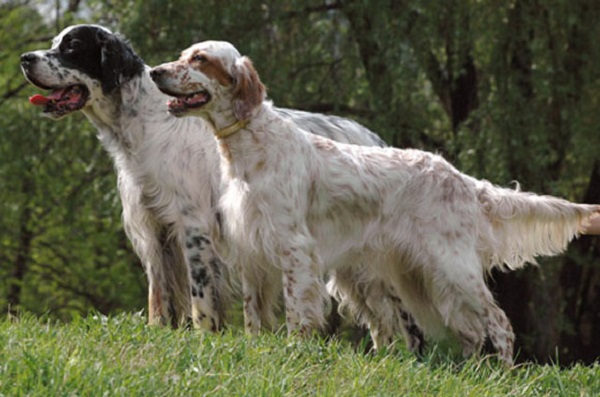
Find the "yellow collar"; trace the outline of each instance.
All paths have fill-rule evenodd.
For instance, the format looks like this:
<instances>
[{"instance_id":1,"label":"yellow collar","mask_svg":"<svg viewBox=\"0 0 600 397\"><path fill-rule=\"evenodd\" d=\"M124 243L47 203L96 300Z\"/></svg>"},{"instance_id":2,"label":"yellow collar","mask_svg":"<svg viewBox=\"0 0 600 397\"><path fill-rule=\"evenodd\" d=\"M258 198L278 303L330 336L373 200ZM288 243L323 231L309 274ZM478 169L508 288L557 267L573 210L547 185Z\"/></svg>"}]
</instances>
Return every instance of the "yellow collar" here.
<instances>
[{"instance_id":1,"label":"yellow collar","mask_svg":"<svg viewBox=\"0 0 600 397\"><path fill-rule=\"evenodd\" d=\"M233 124L226 127L217 131L216 132L215 134L217 138L222 139L230 136L242 129L246 127L249 123L249 120L239 120Z\"/></svg>"}]
</instances>

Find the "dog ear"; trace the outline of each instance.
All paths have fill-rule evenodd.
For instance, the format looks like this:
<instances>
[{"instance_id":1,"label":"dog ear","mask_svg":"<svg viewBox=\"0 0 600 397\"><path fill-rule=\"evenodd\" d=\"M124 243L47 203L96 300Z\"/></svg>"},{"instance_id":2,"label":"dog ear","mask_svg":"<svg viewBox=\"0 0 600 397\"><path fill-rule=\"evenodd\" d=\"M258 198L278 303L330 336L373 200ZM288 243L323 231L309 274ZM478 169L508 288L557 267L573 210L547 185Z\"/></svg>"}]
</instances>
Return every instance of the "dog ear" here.
<instances>
[{"instance_id":1,"label":"dog ear","mask_svg":"<svg viewBox=\"0 0 600 397\"><path fill-rule=\"evenodd\" d=\"M235 80L235 84L233 92L233 108L234 116L239 120L244 120L249 118L252 111L264 101L266 94L266 89L259 77L250 59L246 57L243 57L236 62Z\"/></svg>"},{"instance_id":2,"label":"dog ear","mask_svg":"<svg viewBox=\"0 0 600 397\"><path fill-rule=\"evenodd\" d=\"M97 34L97 40L101 49L101 81L102 89L104 94L109 94L121 85L123 79L129 78L142 71L144 67L143 61L137 56L125 40L117 35L100 30Z\"/></svg>"}]
</instances>

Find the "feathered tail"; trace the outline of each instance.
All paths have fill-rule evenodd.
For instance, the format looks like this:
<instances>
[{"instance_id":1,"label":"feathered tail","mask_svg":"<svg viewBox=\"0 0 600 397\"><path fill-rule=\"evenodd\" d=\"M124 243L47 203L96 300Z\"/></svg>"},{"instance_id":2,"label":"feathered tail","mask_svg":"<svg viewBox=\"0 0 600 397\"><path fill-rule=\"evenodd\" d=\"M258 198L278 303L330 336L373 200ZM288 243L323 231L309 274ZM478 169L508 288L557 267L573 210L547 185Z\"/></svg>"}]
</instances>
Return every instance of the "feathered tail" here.
<instances>
[{"instance_id":1,"label":"feathered tail","mask_svg":"<svg viewBox=\"0 0 600 397\"><path fill-rule=\"evenodd\" d=\"M484 259L488 259L484 265L489 272L493 267L505 267L509 269L518 269L528 262L535 263L535 257L555 255L565 250L569 242L580 233L592 217L600 215L600 205L578 204L572 203L566 200L550 196L545 196L497 187L486 181L478 181L478 195L483 214L480 230L480 248Z\"/></svg>"}]
</instances>

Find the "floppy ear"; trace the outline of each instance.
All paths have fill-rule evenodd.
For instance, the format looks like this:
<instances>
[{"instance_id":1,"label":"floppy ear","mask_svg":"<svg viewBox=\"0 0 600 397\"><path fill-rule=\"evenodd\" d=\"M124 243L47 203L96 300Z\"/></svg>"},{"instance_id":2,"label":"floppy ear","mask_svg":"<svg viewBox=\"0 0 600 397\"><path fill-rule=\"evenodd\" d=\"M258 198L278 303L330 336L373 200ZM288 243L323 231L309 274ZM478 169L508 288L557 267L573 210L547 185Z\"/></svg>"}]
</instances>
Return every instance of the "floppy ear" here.
<instances>
[{"instance_id":1,"label":"floppy ear","mask_svg":"<svg viewBox=\"0 0 600 397\"><path fill-rule=\"evenodd\" d=\"M233 108L234 116L239 120L245 120L249 118L252 111L264 101L266 93L266 89L260 80L258 74L254 68L250 58L243 57L236 62L235 69L235 84L233 92Z\"/></svg>"},{"instance_id":2,"label":"floppy ear","mask_svg":"<svg viewBox=\"0 0 600 397\"><path fill-rule=\"evenodd\" d=\"M142 71L144 67L143 61L137 56L125 40L114 34L103 31L98 31L97 36L97 40L101 48L101 81L102 89L104 94L109 94L120 85L122 79L129 78Z\"/></svg>"}]
</instances>

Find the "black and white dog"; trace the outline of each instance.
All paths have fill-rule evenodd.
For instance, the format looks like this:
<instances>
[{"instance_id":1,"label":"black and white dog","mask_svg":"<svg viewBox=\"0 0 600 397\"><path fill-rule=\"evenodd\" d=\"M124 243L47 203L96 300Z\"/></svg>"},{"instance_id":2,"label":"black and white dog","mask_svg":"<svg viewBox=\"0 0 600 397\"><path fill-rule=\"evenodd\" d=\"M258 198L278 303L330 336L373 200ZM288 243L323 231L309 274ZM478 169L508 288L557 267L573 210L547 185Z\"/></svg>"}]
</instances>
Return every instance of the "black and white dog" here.
<instances>
[{"instance_id":1,"label":"black and white dog","mask_svg":"<svg viewBox=\"0 0 600 397\"><path fill-rule=\"evenodd\" d=\"M154 324L170 324L175 327L187 322L191 316L196 327L218 330L222 327L229 288L226 274L228 267L221 263L209 234L218 220L214 208L219 199L220 166L213 133L201 118L175 118L167 112L167 97L156 88L149 74L149 68L122 37L101 26L93 25L75 25L67 28L54 38L51 49L22 54L21 65L26 78L34 85L51 93L46 96L38 94L31 97L31 102L44 108L44 115L57 119L80 109L97 128L100 140L113 159L118 175L118 185L123 207L123 221L128 235L145 268L149 282L149 323ZM283 109L277 109L281 116L292 120L305 128L342 142L374 146L385 146L379 137L355 122L337 117Z\"/></svg>"}]
</instances>

